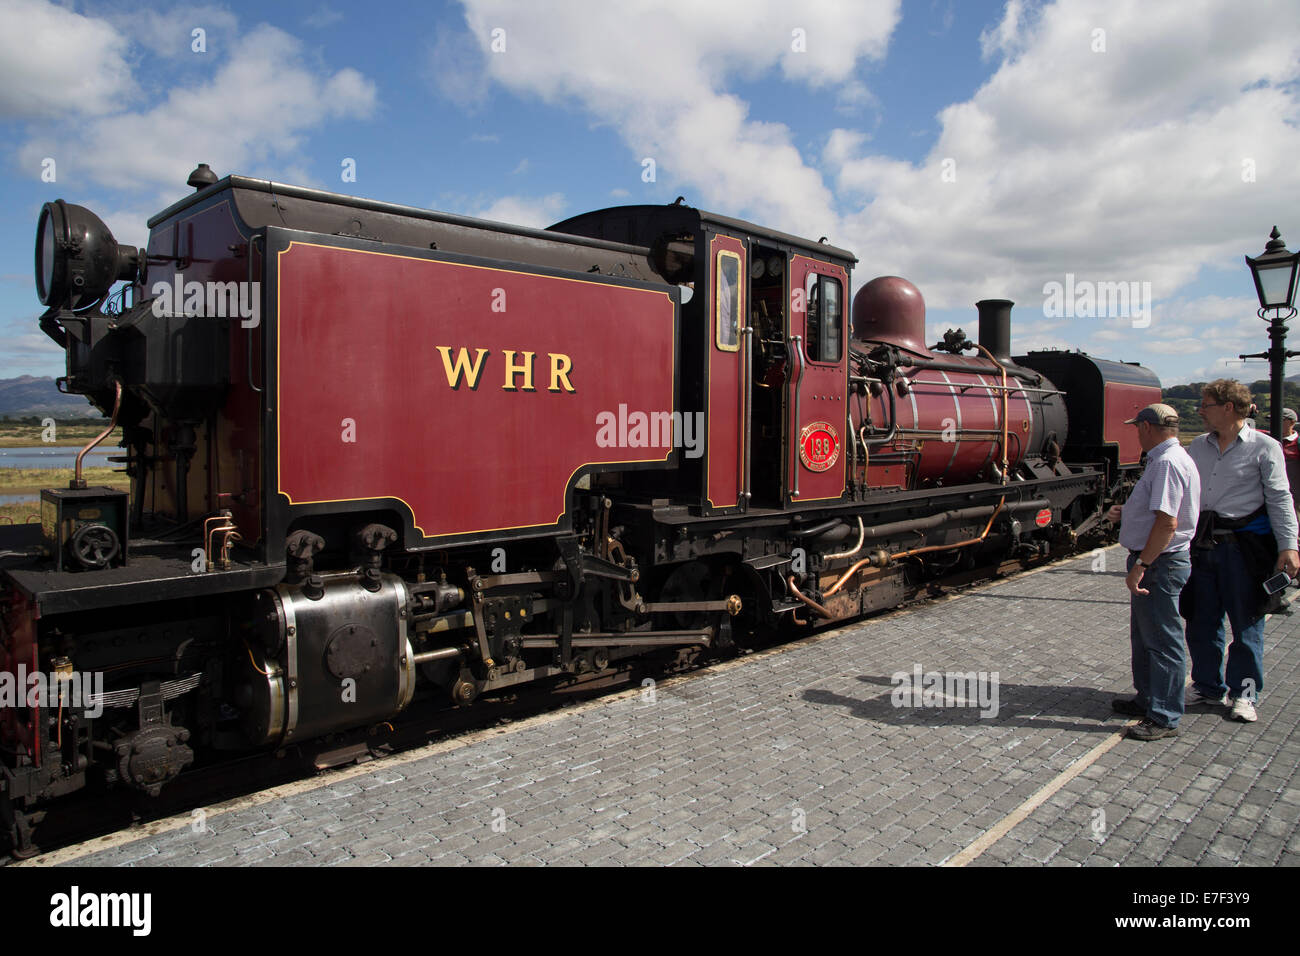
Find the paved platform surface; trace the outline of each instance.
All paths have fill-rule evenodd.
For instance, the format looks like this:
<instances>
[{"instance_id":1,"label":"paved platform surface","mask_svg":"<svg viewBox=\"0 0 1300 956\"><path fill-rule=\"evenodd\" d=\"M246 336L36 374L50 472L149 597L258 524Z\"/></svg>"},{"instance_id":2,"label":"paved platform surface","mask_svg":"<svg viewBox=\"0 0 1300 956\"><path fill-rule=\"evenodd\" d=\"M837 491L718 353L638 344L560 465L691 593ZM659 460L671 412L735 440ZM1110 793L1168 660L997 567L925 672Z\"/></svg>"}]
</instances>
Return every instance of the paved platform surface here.
<instances>
[{"instance_id":1,"label":"paved platform surface","mask_svg":"<svg viewBox=\"0 0 1300 956\"><path fill-rule=\"evenodd\" d=\"M1108 708L1112 696L1129 692L1128 594L1122 582L1122 550L1113 548L930 605L896 613L805 643L398 757L334 773L52 854L36 865L642 864L1137 865L1293 865L1300 861L1300 696L1300 616L1273 618L1266 629L1265 681L1257 724L1240 724L1204 707L1186 714L1179 737L1147 744L1122 738L1125 721ZM898 673L986 673L990 682L904 700Z\"/></svg>"}]
</instances>

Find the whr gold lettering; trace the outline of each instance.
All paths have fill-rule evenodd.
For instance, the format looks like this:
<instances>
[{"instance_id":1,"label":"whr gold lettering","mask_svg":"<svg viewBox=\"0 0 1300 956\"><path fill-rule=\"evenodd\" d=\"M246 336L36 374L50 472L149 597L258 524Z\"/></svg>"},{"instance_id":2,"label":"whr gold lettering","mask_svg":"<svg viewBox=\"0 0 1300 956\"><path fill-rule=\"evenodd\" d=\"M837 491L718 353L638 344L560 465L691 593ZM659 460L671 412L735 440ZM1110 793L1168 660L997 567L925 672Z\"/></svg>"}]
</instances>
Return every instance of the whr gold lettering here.
<instances>
[{"instance_id":1,"label":"whr gold lettering","mask_svg":"<svg viewBox=\"0 0 1300 956\"><path fill-rule=\"evenodd\" d=\"M462 347L458 350L454 367L451 358L451 348L444 346L436 346L441 355L448 383L454 389L458 389L461 379L465 378L471 390L475 390L482 370L484 357L489 353L487 349L476 349L477 354L471 366L466 349Z\"/></svg>"},{"instance_id":2,"label":"whr gold lettering","mask_svg":"<svg viewBox=\"0 0 1300 956\"><path fill-rule=\"evenodd\" d=\"M515 383L516 376L522 373L524 377L523 391L534 391L533 382L533 359L536 353L529 351L523 351L523 361L519 363L515 362L514 358L517 353L513 350L505 350L506 364L504 390L515 390L519 388Z\"/></svg>"},{"instance_id":3,"label":"whr gold lettering","mask_svg":"<svg viewBox=\"0 0 1300 956\"><path fill-rule=\"evenodd\" d=\"M575 390L569 379L568 374L571 370L572 366L571 358L567 355L559 353L549 353L551 363L550 372L550 384L547 391L560 392L560 384L562 380L564 391L574 392Z\"/></svg>"}]
</instances>

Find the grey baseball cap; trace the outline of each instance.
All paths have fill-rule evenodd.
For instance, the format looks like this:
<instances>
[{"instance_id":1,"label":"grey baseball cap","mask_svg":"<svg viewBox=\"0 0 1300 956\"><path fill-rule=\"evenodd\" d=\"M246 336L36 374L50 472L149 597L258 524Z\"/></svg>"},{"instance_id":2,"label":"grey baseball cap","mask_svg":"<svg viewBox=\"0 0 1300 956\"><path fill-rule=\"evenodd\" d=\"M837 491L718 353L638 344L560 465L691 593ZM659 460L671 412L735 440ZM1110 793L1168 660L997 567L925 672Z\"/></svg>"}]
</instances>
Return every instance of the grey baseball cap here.
<instances>
[{"instance_id":1,"label":"grey baseball cap","mask_svg":"<svg viewBox=\"0 0 1300 956\"><path fill-rule=\"evenodd\" d=\"M1163 426L1175 426L1179 424L1179 416L1177 410L1167 404L1156 403L1143 408L1133 419L1125 421L1124 424L1135 424L1139 422L1146 422Z\"/></svg>"}]
</instances>

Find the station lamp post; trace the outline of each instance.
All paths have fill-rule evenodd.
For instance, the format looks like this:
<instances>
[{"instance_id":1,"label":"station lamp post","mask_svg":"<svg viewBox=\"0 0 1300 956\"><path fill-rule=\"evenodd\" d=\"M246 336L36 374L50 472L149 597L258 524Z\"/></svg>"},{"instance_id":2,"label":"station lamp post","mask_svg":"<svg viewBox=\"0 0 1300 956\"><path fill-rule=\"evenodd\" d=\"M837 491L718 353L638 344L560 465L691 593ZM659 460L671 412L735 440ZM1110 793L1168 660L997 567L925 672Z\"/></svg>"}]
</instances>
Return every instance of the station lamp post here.
<instances>
[{"instance_id":1,"label":"station lamp post","mask_svg":"<svg viewBox=\"0 0 1300 956\"><path fill-rule=\"evenodd\" d=\"M1257 258L1245 257L1256 287L1260 308L1257 313L1261 319L1269 319L1267 313L1273 311L1269 327L1270 347L1268 352L1238 356L1242 358L1268 358L1270 365L1271 393L1270 425L1272 437L1280 441L1282 432L1283 382L1286 359L1300 354L1285 350L1286 322L1297 314L1294 304L1297 282L1297 273L1300 269L1300 253L1291 253L1286 247L1276 226L1274 226L1264 252Z\"/></svg>"}]
</instances>

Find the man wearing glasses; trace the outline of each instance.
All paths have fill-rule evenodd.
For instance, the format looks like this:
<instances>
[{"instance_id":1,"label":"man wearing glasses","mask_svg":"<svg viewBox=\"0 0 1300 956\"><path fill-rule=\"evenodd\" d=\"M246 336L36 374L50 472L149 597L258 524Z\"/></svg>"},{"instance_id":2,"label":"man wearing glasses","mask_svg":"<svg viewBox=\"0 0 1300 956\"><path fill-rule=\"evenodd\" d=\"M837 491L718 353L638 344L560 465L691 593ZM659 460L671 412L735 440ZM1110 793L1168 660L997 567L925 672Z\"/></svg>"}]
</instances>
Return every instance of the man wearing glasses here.
<instances>
[{"instance_id":1,"label":"man wearing glasses","mask_svg":"<svg viewBox=\"0 0 1300 956\"><path fill-rule=\"evenodd\" d=\"M1186 639L1192 662L1192 687L1187 691L1186 705L1228 704L1231 718L1249 723L1257 720L1256 702L1263 687L1263 644L1265 593L1261 583L1277 569L1293 577L1300 571L1300 557L1297 553L1297 524L1280 444L1256 430L1245 420L1251 408L1250 391L1236 380L1220 379L1205 386L1200 411L1208 430L1187 447L1201 479L1201 514L1192 548L1192 575L1184 593L1183 612L1187 620ZM1234 636L1227 650L1226 683L1224 670L1225 612Z\"/></svg>"}]
</instances>

